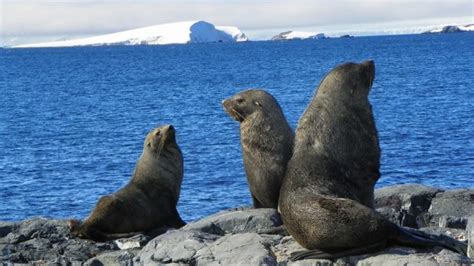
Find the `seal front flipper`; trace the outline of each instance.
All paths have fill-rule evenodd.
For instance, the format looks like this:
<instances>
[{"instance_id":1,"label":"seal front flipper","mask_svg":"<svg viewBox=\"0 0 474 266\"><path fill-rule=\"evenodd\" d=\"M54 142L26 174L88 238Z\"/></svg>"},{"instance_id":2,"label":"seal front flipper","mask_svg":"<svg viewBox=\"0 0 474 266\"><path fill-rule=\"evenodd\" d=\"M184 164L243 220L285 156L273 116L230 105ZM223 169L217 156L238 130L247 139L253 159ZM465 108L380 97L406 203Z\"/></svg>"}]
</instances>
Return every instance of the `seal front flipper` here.
<instances>
[{"instance_id":1,"label":"seal front flipper","mask_svg":"<svg viewBox=\"0 0 474 266\"><path fill-rule=\"evenodd\" d=\"M429 247L438 246L452 250L463 255L467 255L467 244L444 235L439 236L426 233L419 230L410 228L402 227L398 227L398 233L393 240L396 244L400 244L408 246L421 247Z\"/></svg>"},{"instance_id":2,"label":"seal front flipper","mask_svg":"<svg viewBox=\"0 0 474 266\"><path fill-rule=\"evenodd\" d=\"M309 250L299 251L295 252L290 255L290 260L294 261L306 259L329 259L331 260L354 255L358 255L362 254L373 253L379 251L383 249L387 246L387 241L381 241L376 243L364 246L351 249L343 250L331 250L325 251L316 249L314 250Z\"/></svg>"}]
</instances>

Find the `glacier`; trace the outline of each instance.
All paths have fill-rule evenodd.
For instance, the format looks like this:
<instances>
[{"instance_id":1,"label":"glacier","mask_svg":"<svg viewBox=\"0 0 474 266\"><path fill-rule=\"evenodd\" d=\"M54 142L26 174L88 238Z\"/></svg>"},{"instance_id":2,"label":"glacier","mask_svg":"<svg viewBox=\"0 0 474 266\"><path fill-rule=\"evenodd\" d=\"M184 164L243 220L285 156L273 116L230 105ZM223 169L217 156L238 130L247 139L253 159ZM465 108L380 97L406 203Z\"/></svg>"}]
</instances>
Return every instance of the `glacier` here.
<instances>
[{"instance_id":1,"label":"glacier","mask_svg":"<svg viewBox=\"0 0 474 266\"><path fill-rule=\"evenodd\" d=\"M469 24L467 25L462 26L454 25L450 25L442 27L439 27L422 33L444 33L463 32L469 32L474 31L474 24Z\"/></svg>"},{"instance_id":2,"label":"glacier","mask_svg":"<svg viewBox=\"0 0 474 266\"><path fill-rule=\"evenodd\" d=\"M272 37L271 40L293 40L314 39L323 39L327 38L324 33L307 32L301 31L286 31Z\"/></svg>"},{"instance_id":3,"label":"glacier","mask_svg":"<svg viewBox=\"0 0 474 266\"><path fill-rule=\"evenodd\" d=\"M95 46L120 45L155 45L178 44L217 42L239 42L248 41L247 36L236 27L230 26L217 26L205 21L186 21L182 22L170 23L145 27L97 36L78 39L56 41L50 42L37 43L14 46L11 48L30 48L53 47Z\"/></svg>"}]
</instances>

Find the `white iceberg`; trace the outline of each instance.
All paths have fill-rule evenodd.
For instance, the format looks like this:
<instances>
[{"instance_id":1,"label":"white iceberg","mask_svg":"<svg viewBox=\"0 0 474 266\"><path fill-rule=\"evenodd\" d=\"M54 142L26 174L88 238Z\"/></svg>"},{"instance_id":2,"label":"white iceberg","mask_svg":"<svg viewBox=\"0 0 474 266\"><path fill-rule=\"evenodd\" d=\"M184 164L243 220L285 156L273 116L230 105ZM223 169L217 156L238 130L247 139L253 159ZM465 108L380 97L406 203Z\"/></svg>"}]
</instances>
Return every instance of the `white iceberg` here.
<instances>
[{"instance_id":1,"label":"white iceberg","mask_svg":"<svg viewBox=\"0 0 474 266\"><path fill-rule=\"evenodd\" d=\"M82 46L126 45L155 45L178 44L196 43L217 42L240 42L249 40L245 34L240 31L237 27L227 26L214 26L213 24L203 21L187 21L182 22L163 24L124 31L92 37L78 39L49 42L37 43L14 46L13 48L65 47Z\"/></svg>"},{"instance_id":2,"label":"white iceberg","mask_svg":"<svg viewBox=\"0 0 474 266\"><path fill-rule=\"evenodd\" d=\"M279 34L271 38L273 39L270 40L294 40L313 39L323 39L328 38L322 33L309 32L299 31L287 31Z\"/></svg>"}]
</instances>

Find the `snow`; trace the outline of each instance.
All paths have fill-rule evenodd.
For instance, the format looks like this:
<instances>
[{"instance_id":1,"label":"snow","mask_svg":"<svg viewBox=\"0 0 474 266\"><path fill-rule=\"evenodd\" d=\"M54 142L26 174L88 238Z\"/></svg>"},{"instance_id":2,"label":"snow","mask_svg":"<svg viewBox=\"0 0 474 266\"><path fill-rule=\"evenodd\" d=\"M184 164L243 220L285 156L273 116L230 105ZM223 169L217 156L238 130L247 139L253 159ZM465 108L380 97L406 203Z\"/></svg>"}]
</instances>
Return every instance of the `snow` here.
<instances>
[{"instance_id":1,"label":"snow","mask_svg":"<svg viewBox=\"0 0 474 266\"><path fill-rule=\"evenodd\" d=\"M286 35L287 40L288 39L305 39L312 38L317 35L316 33L312 32L297 31L293 31Z\"/></svg>"},{"instance_id":2,"label":"snow","mask_svg":"<svg viewBox=\"0 0 474 266\"><path fill-rule=\"evenodd\" d=\"M273 39L280 40L292 40L311 39L322 39L327 37L322 33L309 32L301 31L287 31L289 32L284 32L279 34L279 35L273 37Z\"/></svg>"},{"instance_id":3,"label":"snow","mask_svg":"<svg viewBox=\"0 0 474 266\"><path fill-rule=\"evenodd\" d=\"M186 21L184 22L170 23L140 28L108 34L98 36L79 39L29 44L14 46L14 48L52 47L94 46L111 45L154 45L177 44L216 42L233 42L248 41L247 37L237 27L225 26L214 26L213 24L203 21Z\"/></svg>"},{"instance_id":4,"label":"snow","mask_svg":"<svg viewBox=\"0 0 474 266\"><path fill-rule=\"evenodd\" d=\"M471 25L462 26L458 26L460 30L465 31L474 31L474 24L469 24Z\"/></svg>"},{"instance_id":5,"label":"snow","mask_svg":"<svg viewBox=\"0 0 474 266\"><path fill-rule=\"evenodd\" d=\"M236 42L248 41L248 40L247 36L236 27L232 26L216 26L216 29L222 31L226 32L227 34L231 35Z\"/></svg>"},{"instance_id":6,"label":"snow","mask_svg":"<svg viewBox=\"0 0 474 266\"><path fill-rule=\"evenodd\" d=\"M463 26L455 25L451 25L457 27L462 31L474 31L474 24L471 24ZM432 30L427 31L430 33L441 33L444 27L439 27L441 28L437 28Z\"/></svg>"}]
</instances>

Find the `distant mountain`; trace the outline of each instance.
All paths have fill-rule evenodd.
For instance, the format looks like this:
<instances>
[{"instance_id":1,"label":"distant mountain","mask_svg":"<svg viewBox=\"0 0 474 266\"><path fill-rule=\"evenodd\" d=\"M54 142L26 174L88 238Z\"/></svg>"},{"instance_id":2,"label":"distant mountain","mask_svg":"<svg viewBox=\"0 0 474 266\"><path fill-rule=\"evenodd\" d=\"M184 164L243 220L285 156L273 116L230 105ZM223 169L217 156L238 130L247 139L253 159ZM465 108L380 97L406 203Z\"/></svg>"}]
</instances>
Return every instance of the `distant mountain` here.
<instances>
[{"instance_id":1,"label":"distant mountain","mask_svg":"<svg viewBox=\"0 0 474 266\"><path fill-rule=\"evenodd\" d=\"M424 32L422 33L452 33L465 32L474 31L474 24L470 24L468 25L462 26L450 25Z\"/></svg>"},{"instance_id":2,"label":"distant mountain","mask_svg":"<svg viewBox=\"0 0 474 266\"><path fill-rule=\"evenodd\" d=\"M216 26L210 23L203 21L187 21L182 22L163 24L124 31L108 34L92 37L78 39L29 44L14 46L13 48L53 47L93 46L122 45L154 45L177 44L217 42L237 42L248 41L247 36L236 27L228 26Z\"/></svg>"},{"instance_id":3,"label":"distant mountain","mask_svg":"<svg viewBox=\"0 0 474 266\"><path fill-rule=\"evenodd\" d=\"M293 40L312 39L323 39L327 38L324 33L305 32L299 31L286 31L272 37L271 40L275 41L288 40Z\"/></svg>"}]
</instances>

